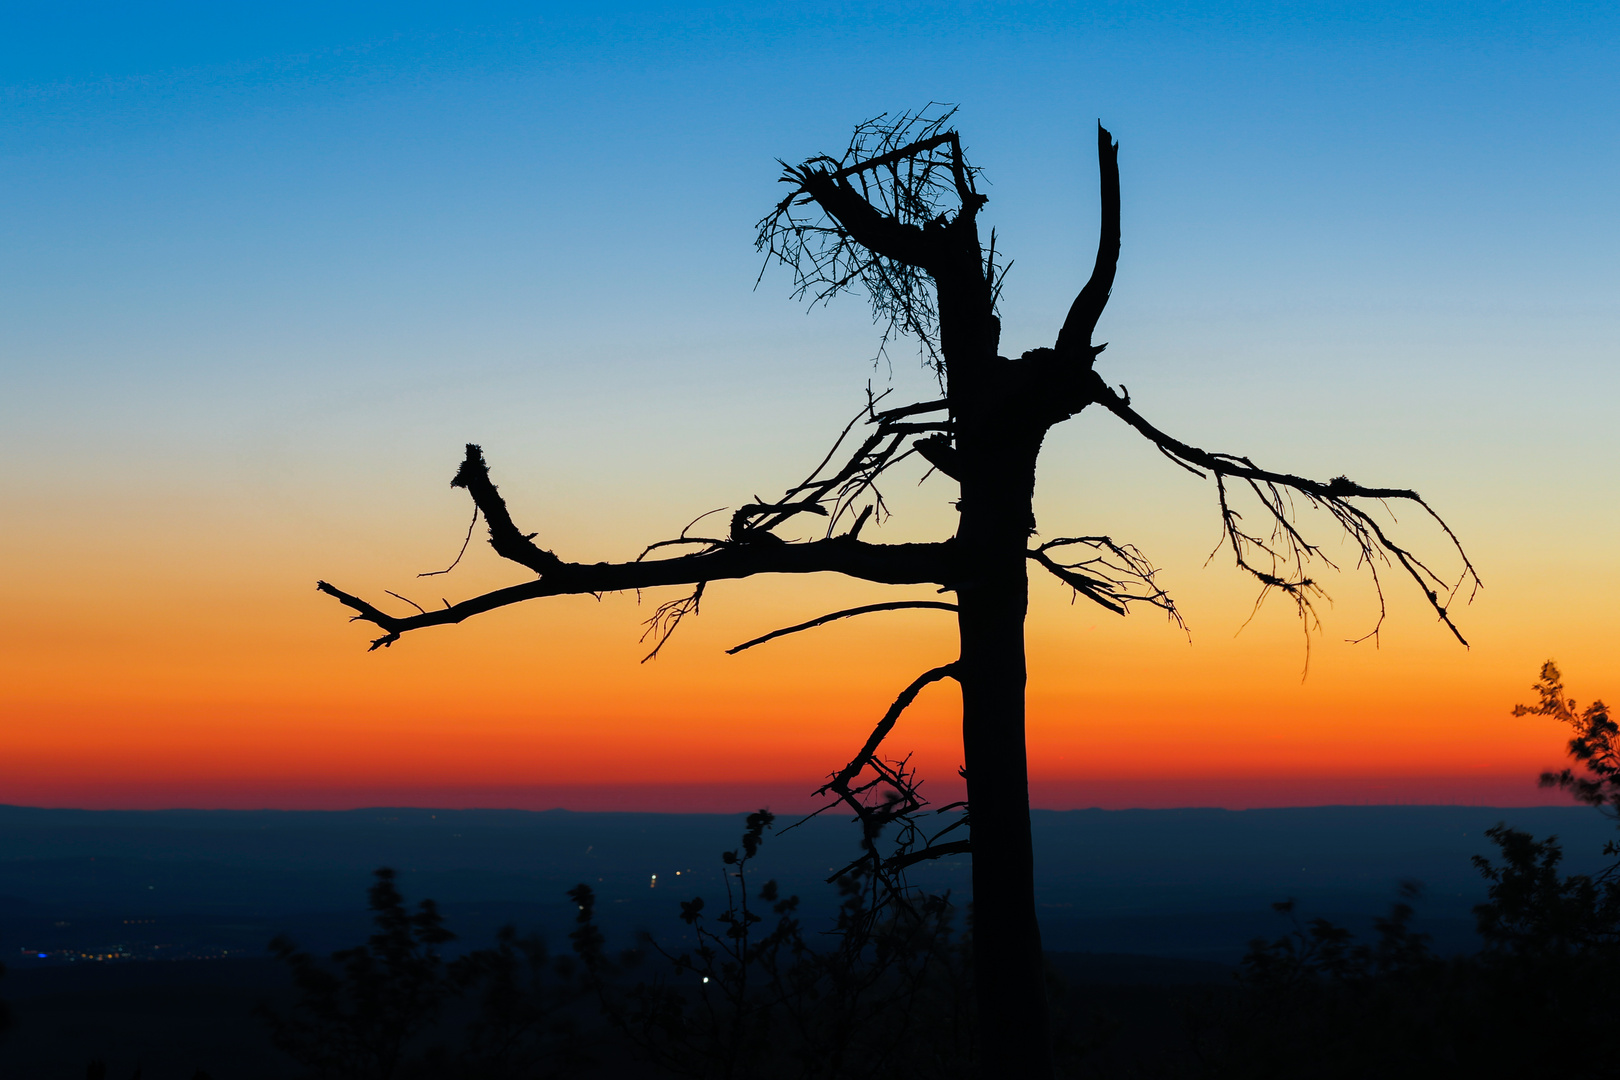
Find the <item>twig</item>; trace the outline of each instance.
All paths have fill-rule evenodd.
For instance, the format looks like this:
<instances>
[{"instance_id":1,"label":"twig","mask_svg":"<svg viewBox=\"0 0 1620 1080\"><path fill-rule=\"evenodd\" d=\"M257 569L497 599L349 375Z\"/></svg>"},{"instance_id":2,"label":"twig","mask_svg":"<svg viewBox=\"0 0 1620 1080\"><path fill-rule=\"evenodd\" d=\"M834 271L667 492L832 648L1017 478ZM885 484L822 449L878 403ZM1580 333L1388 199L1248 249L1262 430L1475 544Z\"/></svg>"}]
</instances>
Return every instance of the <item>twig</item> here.
<instances>
[{"instance_id":1,"label":"twig","mask_svg":"<svg viewBox=\"0 0 1620 1080\"><path fill-rule=\"evenodd\" d=\"M773 631L727 650L729 656L777 638L818 627L833 621L875 612L905 609L932 609L956 612L959 608L954 604L936 601L898 601L867 605L835 612L803 623Z\"/></svg>"},{"instance_id":2,"label":"twig","mask_svg":"<svg viewBox=\"0 0 1620 1080\"><path fill-rule=\"evenodd\" d=\"M457 555L450 565L445 570L420 573L418 577L436 576L450 573L457 566L465 554L468 547L480 513L479 509L475 502L472 518L463 543Z\"/></svg>"}]
</instances>

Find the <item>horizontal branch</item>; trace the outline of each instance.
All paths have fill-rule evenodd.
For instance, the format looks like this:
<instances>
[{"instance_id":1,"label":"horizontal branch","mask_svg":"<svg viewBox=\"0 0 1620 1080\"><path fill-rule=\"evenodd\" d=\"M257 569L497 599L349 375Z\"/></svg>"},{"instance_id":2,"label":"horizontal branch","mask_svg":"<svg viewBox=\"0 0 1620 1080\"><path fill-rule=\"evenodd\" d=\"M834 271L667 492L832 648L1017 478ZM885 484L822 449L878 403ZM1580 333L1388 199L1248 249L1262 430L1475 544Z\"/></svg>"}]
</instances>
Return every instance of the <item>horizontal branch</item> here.
<instances>
[{"instance_id":1,"label":"horizontal branch","mask_svg":"<svg viewBox=\"0 0 1620 1080\"><path fill-rule=\"evenodd\" d=\"M949 410L950 404L946 398L932 401L916 403L870 414L868 423L898 420L910 416L924 413Z\"/></svg>"},{"instance_id":2,"label":"horizontal branch","mask_svg":"<svg viewBox=\"0 0 1620 1080\"><path fill-rule=\"evenodd\" d=\"M952 542L876 545L842 536L812 542L763 545L733 545L673 558L620 563L571 564L560 560L536 580L493 591L442 609L399 618L323 581L317 587L356 612L355 619L374 623L386 633L371 644L373 649L391 644L405 632L430 626L459 623L472 616L520 602L549 596L606 593L740 578L772 573L797 574L832 572L883 584L946 584L956 578Z\"/></svg>"},{"instance_id":3,"label":"horizontal branch","mask_svg":"<svg viewBox=\"0 0 1620 1080\"><path fill-rule=\"evenodd\" d=\"M1198 466L1215 474L1265 482L1275 482L1307 494L1323 498L1355 496L1383 499L1406 499L1422 504L1429 514L1439 520L1417 492L1409 489L1365 487L1341 476L1325 483L1304 477L1261 469L1245 458L1201 449L1182 442L1156 428L1132 408L1127 400L1108 387L1099 376L1094 376L1095 400L1146 437L1173 458Z\"/></svg>"},{"instance_id":4,"label":"horizontal branch","mask_svg":"<svg viewBox=\"0 0 1620 1080\"><path fill-rule=\"evenodd\" d=\"M902 870L925 861L972 854L972 840L959 840L937 845L931 845L906 851L891 857L884 862L884 869L891 872Z\"/></svg>"},{"instance_id":5,"label":"horizontal branch","mask_svg":"<svg viewBox=\"0 0 1620 1080\"><path fill-rule=\"evenodd\" d=\"M772 640L795 633L815 628L837 620L876 612L907 609L933 609L954 612L959 610L955 604L937 601L893 601L895 602L878 603L834 612L803 623L773 631L727 650L728 654L732 655Z\"/></svg>"}]
</instances>

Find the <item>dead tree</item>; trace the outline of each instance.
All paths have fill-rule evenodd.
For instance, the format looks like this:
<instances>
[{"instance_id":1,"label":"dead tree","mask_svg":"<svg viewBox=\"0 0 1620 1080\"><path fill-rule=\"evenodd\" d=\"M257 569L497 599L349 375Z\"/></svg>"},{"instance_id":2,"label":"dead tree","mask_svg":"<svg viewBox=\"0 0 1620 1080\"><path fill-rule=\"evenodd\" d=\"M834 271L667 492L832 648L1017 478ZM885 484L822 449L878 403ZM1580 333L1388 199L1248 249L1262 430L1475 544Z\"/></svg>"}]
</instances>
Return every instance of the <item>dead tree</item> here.
<instances>
[{"instance_id":1,"label":"dead tree","mask_svg":"<svg viewBox=\"0 0 1620 1080\"><path fill-rule=\"evenodd\" d=\"M921 858L972 850L974 966L982 1059L997 1076L1044 1077L1052 1070L1035 903L1026 762L1024 626L1030 564L1116 614L1145 603L1180 619L1147 560L1133 547L1104 536L1062 537L1035 544L1032 502L1038 456L1047 430L1095 405L1142 435L1174 464L1212 482L1225 549L1266 593L1284 593L1311 631L1321 588L1312 573L1329 558L1306 533L1305 508L1324 512L1347 536L1383 601L1382 570L1413 580L1442 624L1462 642L1449 607L1480 582L1454 534L1414 490L1363 485L1342 476L1323 481L1261 467L1247 457L1193 447L1160 430L1097 373L1093 332L1112 289L1120 243L1118 145L1098 126L1102 231L1092 274L1069 309L1052 344L1011 359L1000 355L997 302L1005 271L993 231L986 245L977 220L986 201L947 112L881 117L859 127L845 153L784 167L785 197L759 224L759 248L794 271L797 295L821 303L850 288L865 290L885 334L912 336L938 377L939 399L885 408L872 398L817 469L774 501L737 506L725 531L660 540L629 563L574 563L554 554L513 521L478 446L470 445L451 486L465 489L484 518L494 551L534 573L531 579L438 609L393 614L324 582L318 587L382 630L371 648L389 646L410 630L455 623L491 609L548 596L684 586L691 591L657 609L648 627L654 655L683 617L696 612L707 583L762 574L838 573L880 584L936 586L955 602L906 600L847 609L743 643L740 649L837 619L903 608L939 608L956 614L961 652L909 683L854 759L824 786L865 823L868 869L892 874ZM914 841L920 800L906 764L883 757L880 744L923 687L948 677L961 688L967 837L940 843L937 833L883 855L876 838L895 823ZM876 482L892 465L915 454L959 488L956 535L930 543L886 544L862 539L863 530L883 508ZM1387 532L1388 503L1409 503L1437 525L1461 566L1455 578L1443 578ZM807 515L818 521L814 540L780 535Z\"/></svg>"}]
</instances>

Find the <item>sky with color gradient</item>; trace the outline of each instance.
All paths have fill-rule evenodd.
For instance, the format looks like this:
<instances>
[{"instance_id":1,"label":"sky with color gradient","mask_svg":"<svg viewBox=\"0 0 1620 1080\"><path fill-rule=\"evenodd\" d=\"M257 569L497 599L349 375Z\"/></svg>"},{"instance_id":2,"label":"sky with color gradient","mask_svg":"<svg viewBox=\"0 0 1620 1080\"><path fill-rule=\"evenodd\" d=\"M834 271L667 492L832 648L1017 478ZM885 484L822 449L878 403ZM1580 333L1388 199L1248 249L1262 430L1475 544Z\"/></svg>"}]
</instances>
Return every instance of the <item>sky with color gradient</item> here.
<instances>
[{"instance_id":1,"label":"sky with color gradient","mask_svg":"<svg viewBox=\"0 0 1620 1080\"><path fill-rule=\"evenodd\" d=\"M415 634L379 653L314 582L434 604L522 578L477 542L454 574L418 580L456 555L471 507L448 483L467 440L481 442L519 523L566 559L623 559L712 508L772 495L810 469L873 384L907 401L930 393L929 377L903 345L874 365L878 335L859 297L808 312L752 250L753 225L778 196L776 161L841 150L856 121L946 100L990 186L985 219L1014 263L1003 294L1004 352L1049 343L1096 250L1095 120L1121 141L1124 246L1099 369L1162 429L1277 469L1419 488L1463 537L1487 586L1456 618L1472 647L1461 648L1392 574L1382 640L1354 645L1377 611L1365 577L1334 573L1309 667L1292 607L1274 600L1249 621L1255 589L1217 546L1214 494L1104 414L1083 413L1047 440L1037 508L1043 536L1107 533L1143 548L1188 617L1191 641L1149 608L1121 619L1036 578L1029 626L1032 786L1037 806L1283 805L1332 802L1532 802L1536 771L1560 763L1564 735L1550 722L1510 717L1545 658L1557 657L1579 699L1620 694L1615 624L1620 443L1620 15L1598 3L460 4L8 3L0 23L0 802L83 807L330 807L389 804L717 810L798 806L819 777L848 759L899 687L954 654L950 616L919 610L850 621L729 658L728 645L838 607L916 592L824 579L722 582L654 663L636 639L656 597L558 598ZM891 739L947 797L960 761L954 689L930 688ZM893 516L871 539L938 538L951 528L949 483L892 481ZM1455 575L1437 531L1404 513L1397 534ZM1352 554L1311 518L1341 563Z\"/></svg>"}]
</instances>

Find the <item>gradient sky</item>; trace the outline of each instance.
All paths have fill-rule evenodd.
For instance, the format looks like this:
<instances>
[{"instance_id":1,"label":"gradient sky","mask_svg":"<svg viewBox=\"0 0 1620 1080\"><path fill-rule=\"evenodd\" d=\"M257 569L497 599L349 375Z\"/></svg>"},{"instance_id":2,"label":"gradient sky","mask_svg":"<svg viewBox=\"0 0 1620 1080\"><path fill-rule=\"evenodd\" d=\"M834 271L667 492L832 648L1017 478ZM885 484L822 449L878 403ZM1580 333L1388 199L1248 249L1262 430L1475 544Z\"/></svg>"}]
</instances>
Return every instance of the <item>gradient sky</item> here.
<instances>
[{"instance_id":1,"label":"gradient sky","mask_svg":"<svg viewBox=\"0 0 1620 1080\"><path fill-rule=\"evenodd\" d=\"M729 658L723 648L776 626L901 591L824 579L723 583L656 662L642 665L635 597L557 599L418 634L379 654L312 583L451 600L521 578L481 546L449 577L414 579L455 556L471 506L447 486L466 440L481 441L520 524L568 559L627 558L703 511L778 491L813 465L873 382L919 397L929 382L906 348L874 367L877 334L858 297L807 313L776 268L757 287L751 227L777 196L775 160L841 150L851 125L874 114L949 100L992 199L984 215L1015 262L1002 299L1006 352L1049 343L1095 251L1095 119L1121 140L1124 244L1101 368L1150 419L1184 439L1296 472L1418 487L1463 536L1488 587L1457 618L1473 648L1460 648L1397 580L1381 645L1345 643L1369 629L1375 602L1364 578L1338 575L1304 682L1301 630L1287 604L1270 603L1244 629L1255 591L1220 552L1212 493L1104 415L1083 414L1048 440L1037 507L1043 535L1106 532L1144 548L1189 617L1192 643L1151 610L1120 619L1036 580L1029 633L1032 785L1044 806L1536 801L1532 777L1563 755L1556 725L1508 716L1547 657L1557 657L1579 699L1620 692L1616 636L1620 346L1620 15L1601 3L573 5L8 4L0 23L0 802L69 806L348 806L387 803L707 809L789 804L850 755L899 686L954 653L948 616L915 611L844 624ZM952 689L931 689L892 737L946 795L960 759ZM950 527L949 484L896 479L883 540L940 536ZM1403 515L1400 536L1443 559L1436 531Z\"/></svg>"}]
</instances>

